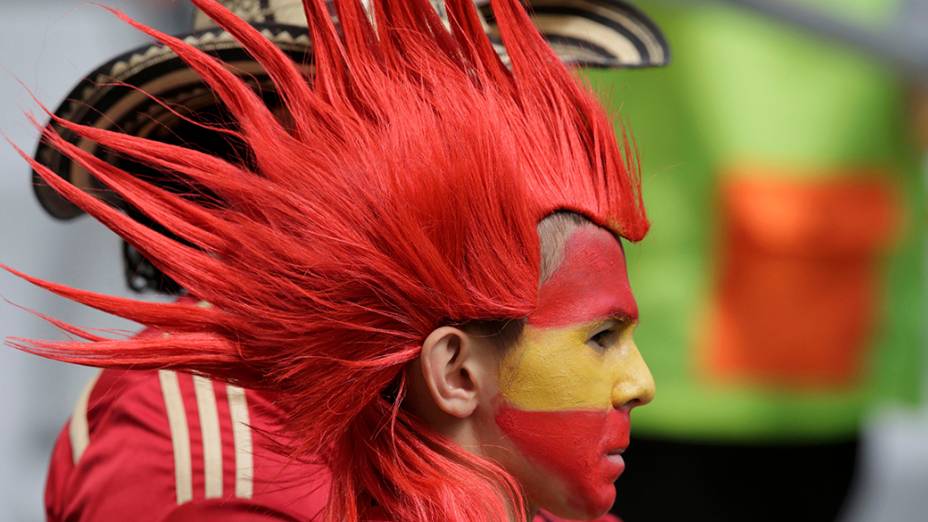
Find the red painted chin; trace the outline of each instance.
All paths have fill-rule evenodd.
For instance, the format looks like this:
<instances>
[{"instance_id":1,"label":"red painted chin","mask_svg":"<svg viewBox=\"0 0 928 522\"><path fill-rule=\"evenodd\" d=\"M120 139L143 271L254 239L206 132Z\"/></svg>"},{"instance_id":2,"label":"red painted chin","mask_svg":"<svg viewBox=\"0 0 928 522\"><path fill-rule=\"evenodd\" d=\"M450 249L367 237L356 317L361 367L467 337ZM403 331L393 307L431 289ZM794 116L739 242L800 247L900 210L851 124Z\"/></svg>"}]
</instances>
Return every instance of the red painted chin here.
<instances>
[{"instance_id":1,"label":"red painted chin","mask_svg":"<svg viewBox=\"0 0 928 522\"><path fill-rule=\"evenodd\" d=\"M572 410L548 412L524 411L503 402L497 413L496 422L524 455L561 478L569 489L567 503L574 509L591 516L596 516L608 511L615 499L614 481L624 472L625 464L618 452L628 447L630 426L628 413L619 410L599 411Z\"/></svg>"}]
</instances>

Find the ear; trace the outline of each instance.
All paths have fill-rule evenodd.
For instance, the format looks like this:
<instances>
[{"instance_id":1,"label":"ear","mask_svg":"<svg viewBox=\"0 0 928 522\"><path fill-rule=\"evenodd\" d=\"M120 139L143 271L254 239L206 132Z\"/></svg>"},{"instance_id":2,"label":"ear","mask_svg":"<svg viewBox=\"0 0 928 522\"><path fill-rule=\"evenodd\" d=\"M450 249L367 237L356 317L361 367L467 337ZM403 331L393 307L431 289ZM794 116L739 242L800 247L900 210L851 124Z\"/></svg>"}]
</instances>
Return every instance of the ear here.
<instances>
[{"instance_id":1,"label":"ear","mask_svg":"<svg viewBox=\"0 0 928 522\"><path fill-rule=\"evenodd\" d=\"M424 383L437 408L448 415L459 418L469 417L476 409L479 402L478 392L480 371L477 364L473 337L458 328L445 326L434 330L423 342L419 363Z\"/></svg>"}]
</instances>

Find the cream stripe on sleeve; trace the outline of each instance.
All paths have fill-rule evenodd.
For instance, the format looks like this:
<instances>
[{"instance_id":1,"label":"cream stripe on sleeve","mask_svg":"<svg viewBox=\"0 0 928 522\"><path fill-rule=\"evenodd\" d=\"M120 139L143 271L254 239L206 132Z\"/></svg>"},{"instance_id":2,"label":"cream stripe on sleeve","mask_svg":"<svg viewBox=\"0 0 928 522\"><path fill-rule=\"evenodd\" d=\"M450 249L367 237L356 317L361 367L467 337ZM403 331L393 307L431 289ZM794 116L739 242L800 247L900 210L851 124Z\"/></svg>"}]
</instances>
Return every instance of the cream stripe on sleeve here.
<instances>
[{"instance_id":1,"label":"cream stripe on sleeve","mask_svg":"<svg viewBox=\"0 0 928 522\"><path fill-rule=\"evenodd\" d=\"M227 385L227 393L233 432L235 455L235 496L241 498L251 498L253 491L253 448L247 401L244 389L236 386Z\"/></svg>"},{"instance_id":2,"label":"cream stripe on sleeve","mask_svg":"<svg viewBox=\"0 0 928 522\"><path fill-rule=\"evenodd\" d=\"M88 405L90 396L101 372L99 370L85 386L75 405L69 424L69 435L73 462L76 465L89 443Z\"/></svg>"},{"instance_id":3,"label":"cream stripe on sleeve","mask_svg":"<svg viewBox=\"0 0 928 522\"><path fill-rule=\"evenodd\" d=\"M190 440L186 415L177 375L174 371L160 370L159 377L171 434L173 449L175 476L175 487L177 504L182 504L192 499L192 470Z\"/></svg>"},{"instance_id":4,"label":"cream stripe on sleeve","mask_svg":"<svg viewBox=\"0 0 928 522\"><path fill-rule=\"evenodd\" d=\"M210 379L200 376L193 376L194 385L202 437L205 481L205 498L217 498L222 496L223 483L222 468L222 451L219 421L215 395L213 385Z\"/></svg>"}]
</instances>

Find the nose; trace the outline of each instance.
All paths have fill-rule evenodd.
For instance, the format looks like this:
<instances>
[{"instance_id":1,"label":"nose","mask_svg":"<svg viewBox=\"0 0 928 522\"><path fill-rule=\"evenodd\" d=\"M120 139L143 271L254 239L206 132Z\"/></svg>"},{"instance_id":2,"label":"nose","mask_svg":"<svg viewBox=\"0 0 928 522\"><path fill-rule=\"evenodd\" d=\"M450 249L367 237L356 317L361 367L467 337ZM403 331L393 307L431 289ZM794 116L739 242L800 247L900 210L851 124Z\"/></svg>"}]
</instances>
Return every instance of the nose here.
<instances>
[{"instance_id":1,"label":"nose","mask_svg":"<svg viewBox=\"0 0 928 522\"><path fill-rule=\"evenodd\" d=\"M612 400L613 407L619 409L630 410L638 406L645 405L653 400L655 392L655 383L648 367L641 356L634 342L630 342L627 348L625 359L622 364L623 370L619 376L613 389Z\"/></svg>"}]
</instances>

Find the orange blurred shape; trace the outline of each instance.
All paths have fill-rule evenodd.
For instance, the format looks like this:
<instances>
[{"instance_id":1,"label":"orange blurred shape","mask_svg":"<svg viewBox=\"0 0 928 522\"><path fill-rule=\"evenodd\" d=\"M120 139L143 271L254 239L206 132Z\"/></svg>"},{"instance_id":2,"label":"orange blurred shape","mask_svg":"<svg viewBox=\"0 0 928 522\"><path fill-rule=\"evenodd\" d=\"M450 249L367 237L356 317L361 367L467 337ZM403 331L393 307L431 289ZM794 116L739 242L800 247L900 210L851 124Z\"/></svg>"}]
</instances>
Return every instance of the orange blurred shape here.
<instances>
[{"instance_id":1,"label":"orange blurred shape","mask_svg":"<svg viewBox=\"0 0 928 522\"><path fill-rule=\"evenodd\" d=\"M895 239L901 218L897 194L891 181L877 172L851 172L817 173L812 180L794 173L734 170L722 183L720 268L702 349L703 363L712 379L749 381L756 384L797 389L845 388L856 384L873 328L879 293L879 259Z\"/></svg>"}]
</instances>

